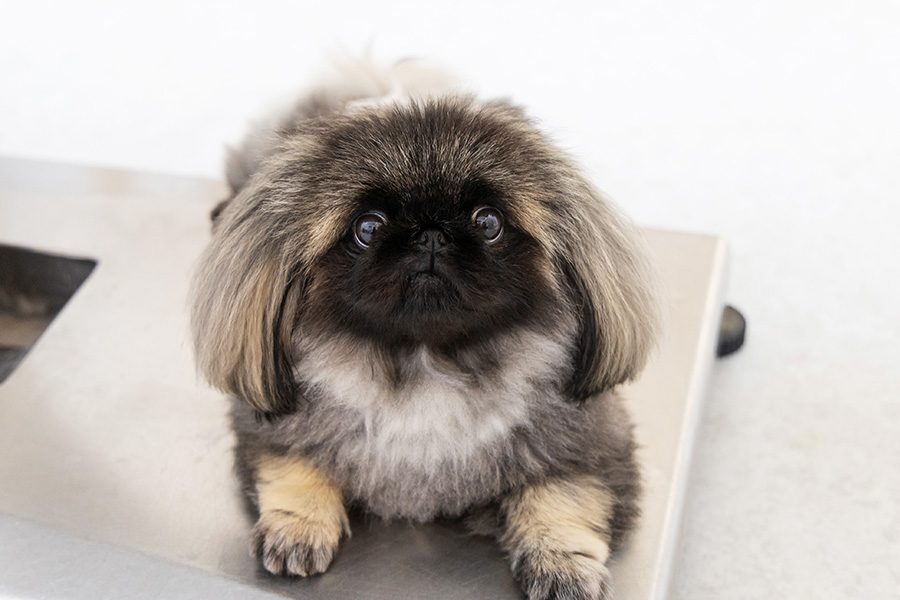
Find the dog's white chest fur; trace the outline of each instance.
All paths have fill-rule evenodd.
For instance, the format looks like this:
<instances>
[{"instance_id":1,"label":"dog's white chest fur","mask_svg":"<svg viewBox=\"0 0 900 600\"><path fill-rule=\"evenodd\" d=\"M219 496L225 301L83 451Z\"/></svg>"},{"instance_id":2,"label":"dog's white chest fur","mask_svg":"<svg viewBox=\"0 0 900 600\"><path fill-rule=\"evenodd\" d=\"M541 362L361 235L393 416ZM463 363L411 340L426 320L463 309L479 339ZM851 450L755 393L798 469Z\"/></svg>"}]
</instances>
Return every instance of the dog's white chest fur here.
<instances>
[{"instance_id":1,"label":"dog's white chest fur","mask_svg":"<svg viewBox=\"0 0 900 600\"><path fill-rule=\"evenodd\" d=\"M438 361L424 348L414 354L409 382L393 387L365 351L347 354L346 346L338 343L322 345L306 351L296 374L346 413L348 429L363 431L362 435L347 437L341 448L341 462L355 464L356 481L348 482L354 494L365 500L379 512L429 519L424 504L433 505L435 494L447 492L448 481L453 485L452 496L462 494L469 478L481 478L480 469L494 468L490 455L499 451L517 426L525 424L530 417L529 407L545 380L558 372L559 364L566 359L566 348L537 334L519 334L510 344L522 351L510 353L487 383L478 383ZM473 500L455 497L454 503Z\"/></svg>"}]
</instances>

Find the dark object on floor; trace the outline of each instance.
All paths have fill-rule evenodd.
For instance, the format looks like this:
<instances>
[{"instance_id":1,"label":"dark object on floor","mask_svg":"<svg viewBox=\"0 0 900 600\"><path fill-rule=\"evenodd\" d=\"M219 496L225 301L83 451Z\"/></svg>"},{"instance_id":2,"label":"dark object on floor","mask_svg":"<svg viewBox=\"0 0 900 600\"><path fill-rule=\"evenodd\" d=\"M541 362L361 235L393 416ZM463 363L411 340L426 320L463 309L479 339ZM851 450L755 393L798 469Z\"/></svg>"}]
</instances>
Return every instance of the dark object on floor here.
<instances>
[{"instance_id":1,"label":"dark object on floor","mask_svg":"<svg viewBox=\"0 0 900 600\"><path fill-rule=\"evenodd\" d=\"M741 348L744 344L746 328L746 321L744 317L740 312L730 305L726 305L724 309L720 325L719 335L716 356L720 358L732 354Z\"/></svg>"},{"instance_id":2,"label":"dark object on floor","mask_svg":"<svg viewBox=\"0 0 900 600\"><path fill-rule=\"evenodd\" d=\"M96 260L60 256L17 247L0 244L0 383L4 382L21 361L30 348L96 266Z\"/></svg>"},{"instance_id":3,"label":"dark object on floor","mask_svg":"<svg viewBox=\"0 0 900 600\"><path fill-rule=\"evenodd\" d=\"M19 247L0 245L0 309L21 316L55 316L95 267L96 261L90 259L67 257L44 253Z\"/></svg>"}]
</instances>

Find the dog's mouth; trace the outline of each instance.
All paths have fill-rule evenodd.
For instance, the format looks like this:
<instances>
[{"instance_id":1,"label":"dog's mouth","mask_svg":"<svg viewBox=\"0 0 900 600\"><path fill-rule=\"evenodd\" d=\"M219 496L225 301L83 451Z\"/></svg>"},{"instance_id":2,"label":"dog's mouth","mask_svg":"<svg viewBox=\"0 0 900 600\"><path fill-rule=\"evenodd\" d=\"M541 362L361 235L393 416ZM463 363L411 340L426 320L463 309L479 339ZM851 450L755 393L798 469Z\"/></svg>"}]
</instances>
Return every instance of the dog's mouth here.
<instances>
[{"instance_id":1,"label":"dog's mouth","mask_svg":"<svg viewBox=\"0 0 900 600\"><path fill-rule=\"evenodd\" d=\"M445 276L433 270L425 270L412 273L407 277L407 284L414 288L423 288L446 285L451 285Z\"/></svg>"},{"instance_id":2,"label":"dog's mouth","mask_svg":"<svg viewBox=\"0 0 900 600\"><path fill-rule=\"evenodd\" d=\"M433 270L424 270L411 273L407 276L404 296L407 301L428 298L432 296L438 297L457 296L456 287L447 276L437 271Z\"/></svg>"},{"instance_id":3,"label":"dog's mouth","mask_svg":"<svg viewBox=\"0 0 900 600\"><path fill-rule=\"evenodd\" d=\"M446 275L435 269L424 269L415 271L407 275L403 293L404 312L435 318L457 311L462 308L461 298L458 288Z\"/></svg>"}]
</instances>

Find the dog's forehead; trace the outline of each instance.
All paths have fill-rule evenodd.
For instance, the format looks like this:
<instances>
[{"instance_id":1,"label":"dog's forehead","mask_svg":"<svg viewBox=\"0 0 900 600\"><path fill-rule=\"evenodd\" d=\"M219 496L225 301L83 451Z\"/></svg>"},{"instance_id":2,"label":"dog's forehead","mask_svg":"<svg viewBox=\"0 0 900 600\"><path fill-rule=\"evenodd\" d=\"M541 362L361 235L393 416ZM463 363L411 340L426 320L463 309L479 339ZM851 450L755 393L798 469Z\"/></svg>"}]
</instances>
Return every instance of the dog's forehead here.
<instances>
[{"instance_id":1,"label":"dog's forehead","mask_svg":"<svg viewBox=\"0 0 900 600\"><path fill-rule=\"evenodd\" d=\"M380 107L350 115L333 130L329 142L334 160L332 167L340 170L341 176L349 176L366 191L359 196L364 200L377 199L398 208L427 208L470 209L473 204L499 202L516 195L516 202L506 202L510 210L529 206L528 192L539 188L550 176L542 172L548 162L548 145L516 108L505 105L482 104L466 99L450 98Z\"/></svg>"},{"instance_id":2,"label":"dog's forehead","mask_svg":"<svg viewBox=\"0 0 900 600\"><path fill-rule=\"evenodd\" d=\"M444 102L418 103L375 108L369 114L351 114L347 120L339 122L331 142L338 158L350 158L366 174L382 183L409 189L438 184L453 186L474 176L484 175L501 167L502 160L508 162L511 157L507 149L516 131L497 116L461 103Z\"/></svg>"}]
</instances>

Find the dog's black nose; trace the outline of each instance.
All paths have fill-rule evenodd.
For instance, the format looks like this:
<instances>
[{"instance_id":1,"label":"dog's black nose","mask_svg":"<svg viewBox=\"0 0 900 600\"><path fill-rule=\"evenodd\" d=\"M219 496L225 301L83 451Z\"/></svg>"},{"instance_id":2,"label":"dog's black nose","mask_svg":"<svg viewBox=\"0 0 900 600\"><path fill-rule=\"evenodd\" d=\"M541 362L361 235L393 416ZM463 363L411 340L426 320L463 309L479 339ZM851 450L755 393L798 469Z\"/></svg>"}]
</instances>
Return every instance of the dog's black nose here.
<instances>
[{"instance_id":1,"label":"dog's black nose","mask_svg":"<svg viewBox=\"0 0 900 600\"><path fill-rule=\"evenodd\" d=\"M448 239L442 231L435 229L426 229L419 234L416 239L417 246L422 250L427 252L434 253L442 251L448 243Z\"/></svg>"}]
</instances>

